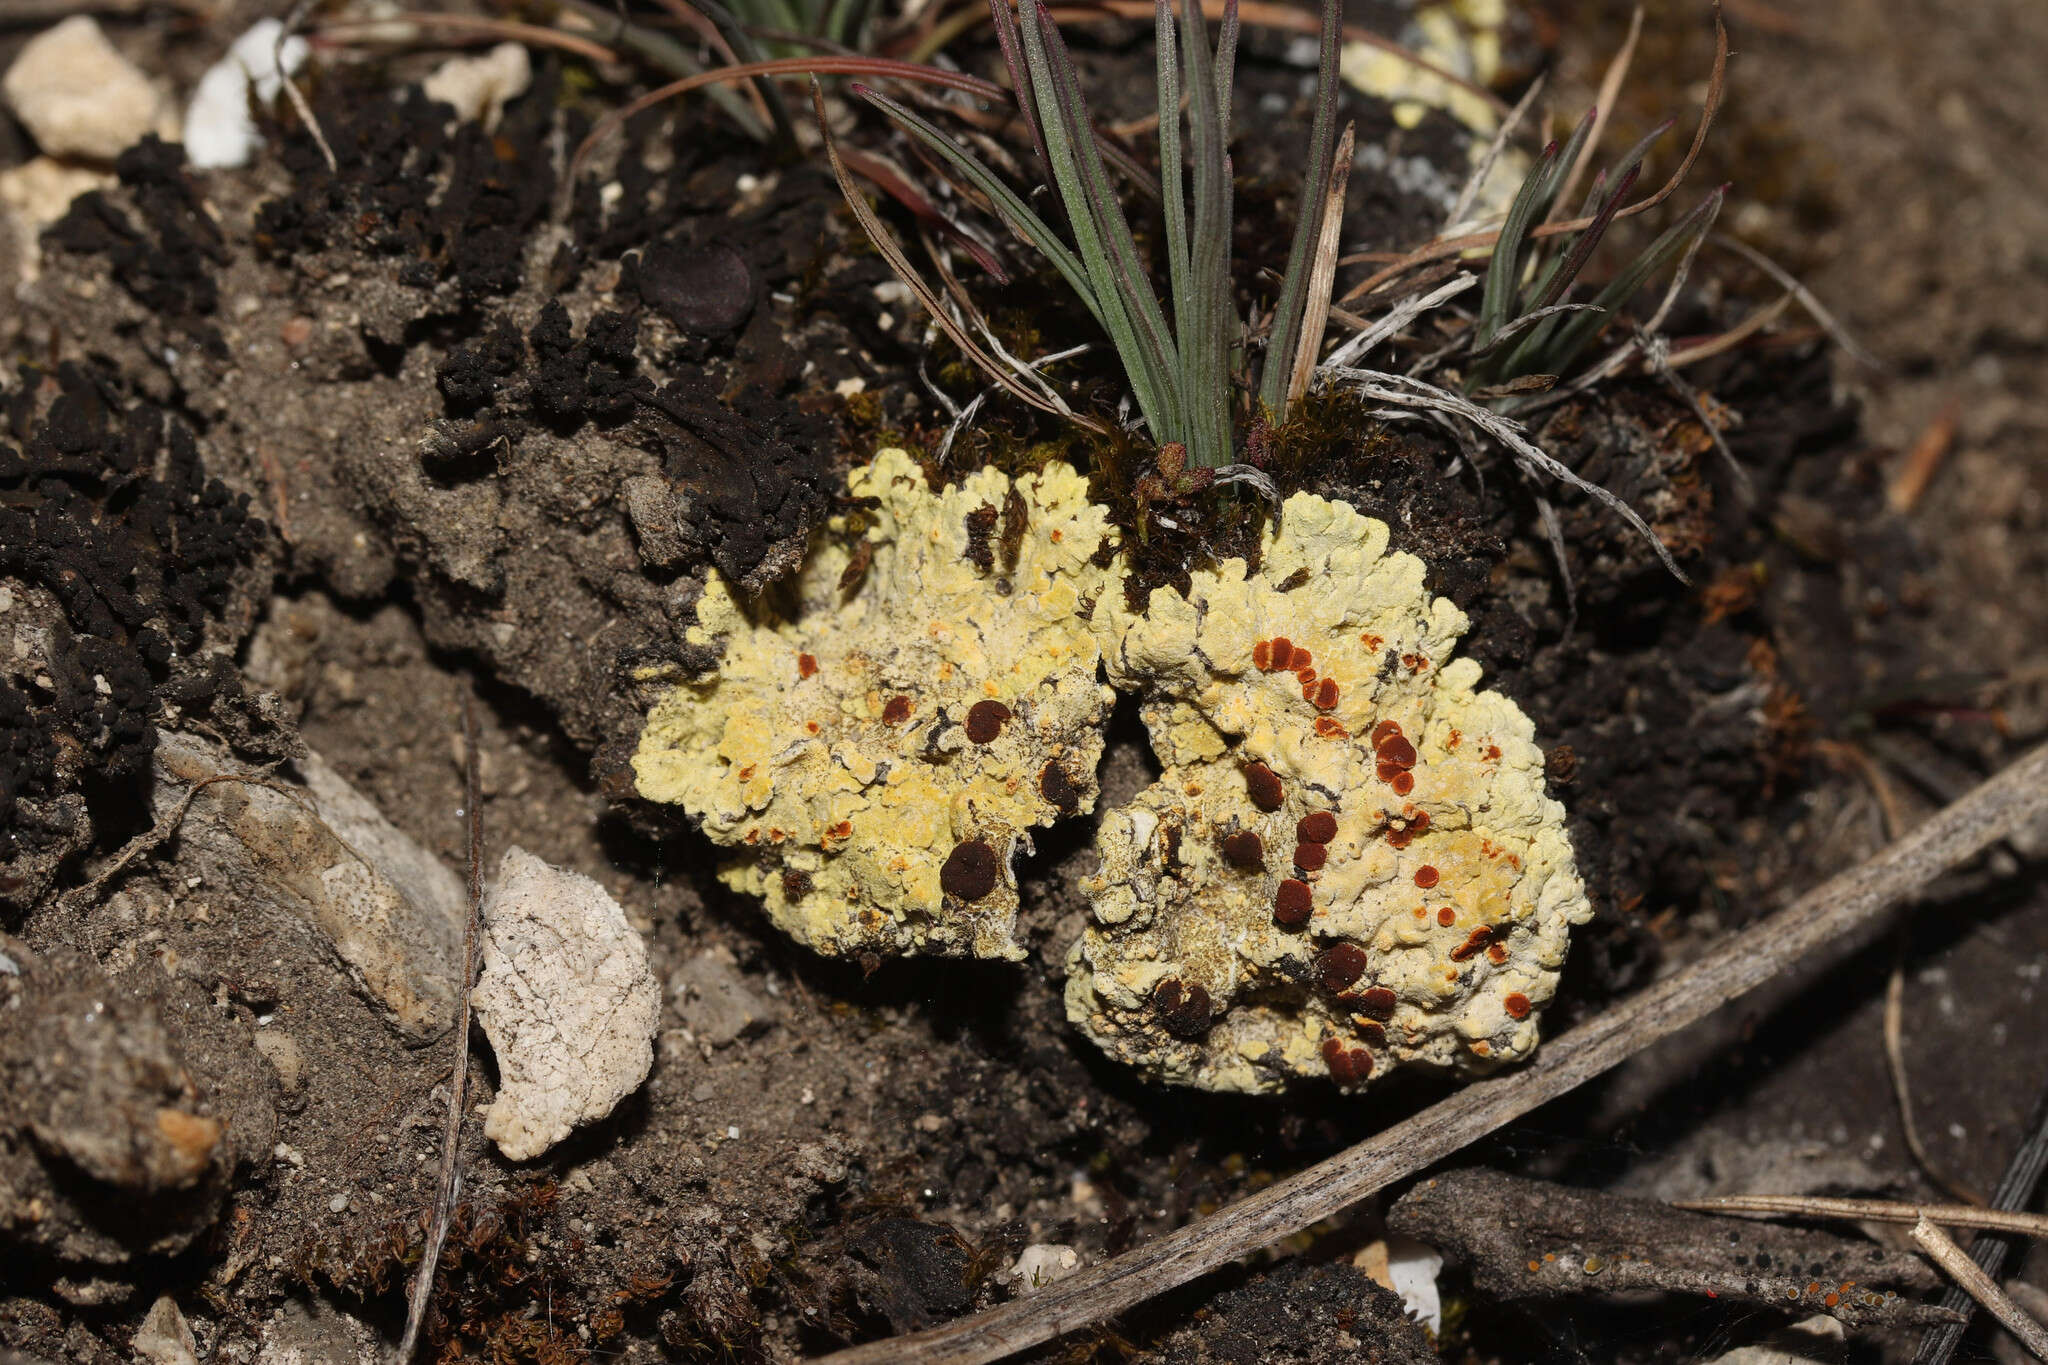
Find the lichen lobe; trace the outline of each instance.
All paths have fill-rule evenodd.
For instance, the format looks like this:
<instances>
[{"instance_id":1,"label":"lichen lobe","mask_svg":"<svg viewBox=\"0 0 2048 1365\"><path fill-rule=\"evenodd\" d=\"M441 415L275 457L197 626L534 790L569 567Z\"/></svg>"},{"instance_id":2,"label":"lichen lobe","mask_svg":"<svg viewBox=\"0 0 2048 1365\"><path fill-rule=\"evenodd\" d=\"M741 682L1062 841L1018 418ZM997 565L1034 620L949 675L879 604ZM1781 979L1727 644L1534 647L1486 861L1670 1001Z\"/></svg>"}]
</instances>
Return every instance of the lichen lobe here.
<instances>
[{"instance_id":1,"label":"lichen lobe","mask_svg":"<svg viewBox=\"0 0 2048 1365\"><path fill-rule=\"evenodd\" d=\"M1387 550L1387 528L1341 504L1297 493L1268 532L1259 573L1236 559L1194 574L1187 594L1156 590L1142 615L1109 598L1095 618L1113 684L1142 691L1142 713L1165 772L1126 806L1105 812L1097 837L1102 869L1087 885L1095 916L1069 956L1068 1016L1105 1051L1166 1082L1225 1091L1266 1091L1321 1077L1351 1089L1406 1063L1484 1072L1535 1048L1540 1006L1553 996L1570 926L1591 916L1557 803L1545 797L1532 724L1508 698L1477 690L1478 665L1449 657L1468 622L1455 606L1428 593L1420 560ZM1185 1002L1201 992L1204 1026L1191 1030ZM1285 591L1305 571L1317 592Z\"/></svg>"},{"instance_id":2,"label":"lichen lobe","mask_svg":"<svg viewBox=\"0 0 2048 1365\"><path fill-rule=\"evenodd\" d=\"M1085 480L1061 463L1015 479L989 468L935 494L908 454L886 449L848 479L866 529L859 537L841 516L808 554L789 598L744 602L718 573L709 578L689 643L724 649L716 671L675 687L653 707L632 762L640 795L689 810L714 842L744 850L721 874L730 886L761 897L774 923L824 953L1022 957L1012 933L1018 898L1009 864L1032 828L1093 807L1104 717L1113 694L1098 681L1098 648L1080 603L1103 594L1107 572L1092 562L1108 531L1106 510L1087 501ZM976 559L970 514L1017 500L1026 508L1025 530L999 586ZM866 567L846 589L841 581L858 558Z\"/></svg>"}]
</instances>

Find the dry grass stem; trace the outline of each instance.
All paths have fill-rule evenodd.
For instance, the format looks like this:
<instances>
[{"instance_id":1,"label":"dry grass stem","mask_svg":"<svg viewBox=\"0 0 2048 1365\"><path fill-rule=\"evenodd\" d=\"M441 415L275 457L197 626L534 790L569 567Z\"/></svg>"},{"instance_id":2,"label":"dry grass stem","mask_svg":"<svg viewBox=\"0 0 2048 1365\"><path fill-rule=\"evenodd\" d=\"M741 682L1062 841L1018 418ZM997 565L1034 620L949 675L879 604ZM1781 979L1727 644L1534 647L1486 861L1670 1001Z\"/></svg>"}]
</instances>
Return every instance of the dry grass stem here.
<instances>
[{"instance_id":1,"label":"dry grass stem","mask_svg":"<svg viewBox=\"0 0 2048 1365\"><path fill-rule=\"evenodd\" d=\"M2048 1331L2032 1318L1939 1227L1923 1216L1913 1227L1912 1237L1942 1269L1983 1307L1995 1315L2024 1347L2039 1360L2048 1361Z\"/></svg>"},{"instance_id":2,"label":"dry grass stem","mask_svg":"<svg viewBox=\"0 0 2048 1365\"><path fill-rule=\"evenodd\" d=\"M1307 304L1287 391L1288 402L1292 405L1307 393L1327 330L1347 185L1354 152L1354 125L1346 123L1333 158L1330 182L1324 203L1313 262L1306 291Z\"/></svg>"},{"instance_id":3,"label":"dry grass stem","mask_svg":"<svg viewBox=\"0 0 2048 1365\"><path fill-rule=\"evenodd\" d=\"M1568 211L1567 205L1576 201L1576 192L1595 156L1633 59L1643 26L1644 8L1638 3L1634 8L1625 40L1608 65L1596 97L1594 121L1589 135L1552 204L1545 221L1552 221Z\"/></svg>"},{"instance_id":4,"label":"dry grass stem","mask_svg":"<svg viewBox=\"0 0 2048 1365\"><path fill-rule=\"evenodd\" d=\"M1694 1200L1667 1200L1674 1208L1717 1214L1749 1214L1890 1223L1910 1225L1924 1218L1944 1227L1998 1232L2033 1238L2048 1238L2048 1215L1994 1209L1970 1205L1937 1205L1878 1200L1781 1195L1737 1195Z\"/></svg>"},{"instance_id":5,"label":"dry grass stem","mask_svg":"<svg viewBox=\"0 0 2048 1365\"><path fill-rule=\"evenodd\" d=\"M1797 962L1849 941L1959 865L2048 813L2048 745L2039 746L1857 867L1840 874L1685 968L1545 1045L1529 1065L1506 1076L1473 1083L1436 1105L1221 1211L1006 1305L940 1327L843 1351L826 1358L831 1365L981 1365L1069 1333L1076 1332L1316 1223L1377 1190L1426 1168L1652 1045L1694 1026L1725 1004L1771 980Z\"/></svg>"},{"instance_id":6,"label":"dry grass stem","mask_svg":"<svg viewBox=\"0 0 2048 1365\"><path fill-rule=\"evenodd\" d=\"M1913 511L1953 446L1957 432L1961 413L1960 400L1951 397L1923 430L1908 453L1904 463L1888 487L1887 504L1895 514L1906 515Z\"/></svg>"},{"instance_id":7,"label":"dry grass stem","mask_svg":"<svg viewBox=\"0 0 2048 1365\"><path fill-rule=\"evenodd\" d=\"M406 1327L395 1357L396 1365L409 1365L417 1346L436 1279L438 1263L461 1187L460 1142L469 1059L471 995L476 976L483 891L483 858L482 797L478 730L473 699L465 694L463 708L465 760L465 811L468 826L467 913L465 918L463 967L457 998L447 1120L436 1196L421 1260L409 1290Z\"/></svg>"}]
</instances>

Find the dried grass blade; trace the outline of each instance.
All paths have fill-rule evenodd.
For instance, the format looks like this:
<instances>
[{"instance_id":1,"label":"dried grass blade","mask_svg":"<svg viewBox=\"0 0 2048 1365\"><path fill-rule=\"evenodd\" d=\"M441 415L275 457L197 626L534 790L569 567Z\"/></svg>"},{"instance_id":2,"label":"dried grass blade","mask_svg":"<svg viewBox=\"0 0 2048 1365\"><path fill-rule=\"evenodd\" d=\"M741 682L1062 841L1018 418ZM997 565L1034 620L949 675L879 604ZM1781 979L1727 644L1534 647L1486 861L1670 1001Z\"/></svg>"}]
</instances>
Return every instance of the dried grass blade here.
<instances>
[{"instance_id":1,"label":"dried grass blade","mask_svg":"<svg viewBox=\"0 0 2048 1365\"><path fill-rule=\"evenodd\" d=\"M1319 42L1319 63L1306 180L1302 190L1293 239L1275 308L1266 357L1261 369L1260 400L1276 420L1284 413L1292 363L1302 323L1311 257L1317 241L1320 214L1331 175L1338 95L1338 71L1341 48L1341 0L1322 0Z\"/></svg>"},{"instance_id":2,"label":"dried grass blade","mask_svg":"<svg viewBox=\"0 0 2048 1365\"><path fill-rule=\"evenodd\" d=\"M1004 389L1036 409L1057 416L1064 416L1096 431L1104 429L1099 424L1076 414L1064 414L1039 394L1019 383L950 316L940 296L924 281L901 248L866 203L839 154L826 117L822 89L814 79L812 86L813 107L827 157L846 203L872 244L962 354Z\"/></svg>"},{"instance_id":3,"label":"dried grass blade","mask_svg":"<svg viewBox=\"0 0 2048 1365\"><path fill-rule=\"evenodd\" d=\"M1306 292L1303 321L1287 392L1289 406L1306 395L1326 333L1349 173L1351 168L1355 139L1355 127L1348 122L1338 142L1332 165L1332 172L1321 213L1316 248Z\"/></svg>"},{"instance_id":4,"label":"dried grass blade","mask_svg":"<svg viewBox=\"0 0 2048 1365\"><path fill-rule=\"evenodd\" d=\"M1588 169L1605 130L1610 112L1615 105L1636 51L1644 20L1643 5L1637 4L1633 9L1629 30L1622 45L1608 65L1595 101L1598 112L1589 140L1579 156L1572 163L1549 216L1555 218L1558 205L1569 202L1577 185Z\"/></svg>"}]
</instances>

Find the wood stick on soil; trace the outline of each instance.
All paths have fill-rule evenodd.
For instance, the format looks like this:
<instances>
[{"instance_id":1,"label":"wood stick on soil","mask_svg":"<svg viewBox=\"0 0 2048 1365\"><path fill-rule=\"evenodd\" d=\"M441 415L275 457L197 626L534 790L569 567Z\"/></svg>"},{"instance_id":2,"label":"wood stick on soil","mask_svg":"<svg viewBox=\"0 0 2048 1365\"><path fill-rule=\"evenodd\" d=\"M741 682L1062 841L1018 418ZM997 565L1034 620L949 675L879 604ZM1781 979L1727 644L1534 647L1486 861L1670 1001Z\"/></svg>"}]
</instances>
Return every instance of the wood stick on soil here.
<instances>
[{"instance_id":1,"label":"wood stick on soil","mask_svg":"<svg viewBox=\"0 0 2048 1365\"><path fill-rule=\"evenodd\" d=\"M2035 1321L1937 1225L1923 1216L1912 1229L1912 1237L1950 1277L2003 1323L2030 1353L2042 1361L2048 1361L2048 1331Z\"/></svg>"},{"instance_id":2,"label":"wood stick on soil","mask_svg":"<svg viewBox=\"0 0 2048 1365\"><path fill-rule=\"evenodd\" d=\"M1735 1195L1696 1200L1668 1201L1673 1208L1717 1214L1742 1214L1912 1224L1924 1218L1944 1227L1970 1228L2036 1238L2048 1238L2048 1215L1987 1208L1973 1205L1937 1205L1865 1199L1767 1195Z\"/></svg>"},{"instance_id":3,"label":"wood stick on soil","mask_svg":"<svg viewBox=\"0 0 2048 1365\"><path fill-rule=\"evenodd\" d=\"M2020 1140L1991 1195L1991 1207L1997 1210L2016 1211L2027 1207L2048 1165L2048 1084L2042 1085ZM1957 1311L1964 1320L1932 1329L1923 1335L1912 1365L1947 1365L1967 1330L1972 1302L1964 1291L1952 1288L1939 1305ZM1998 1233L1984 1233L1971 1246L1971 1258L1989 1277L1999 1276L2012 1248L2011 1241Z\"/></svg>"},{"instance_id":4,"label":"wood stick on soil","mask_svg":"<svg viewBox=\"0 0 2048 1365\"><path fill-rule=\"evenodd\" d=\"M1893 911L1957 866L2048 813L2048 745L2044 743L1873 856L1719 946L1698 961L1543 1046L1530 1064L1508 1076L1474 1083L1428 1109L1221 1211L1011 1303L931 1330L844 1350L824 1359L831 1365L982 1365L1071 1332L1079 1331L1294 1233L1450 1155L1703 1018L1809 955Z\"/></svg>"},{"instance_id":5,"label":"wood stick on soil","mask_svg":"<svg viewBox=\"0 0 2048 1365\"><path fill-rule=\"evenodd\" d=\"M395 1360L397 1365L407 1365L413 1357L436 1279L438 1261L448 1233L452 1213L460 1191L460 1141L469 1054L471 995L477 968L479 926L483 895L483 839L478 731L473 698L465 694L463 708L465 751L465 810L468 826L468 905L465 920L462 976L458 988L448 1112L439 1181L425 1246L410 1292L406 1327Z\"/></svg>"}]
</instances>

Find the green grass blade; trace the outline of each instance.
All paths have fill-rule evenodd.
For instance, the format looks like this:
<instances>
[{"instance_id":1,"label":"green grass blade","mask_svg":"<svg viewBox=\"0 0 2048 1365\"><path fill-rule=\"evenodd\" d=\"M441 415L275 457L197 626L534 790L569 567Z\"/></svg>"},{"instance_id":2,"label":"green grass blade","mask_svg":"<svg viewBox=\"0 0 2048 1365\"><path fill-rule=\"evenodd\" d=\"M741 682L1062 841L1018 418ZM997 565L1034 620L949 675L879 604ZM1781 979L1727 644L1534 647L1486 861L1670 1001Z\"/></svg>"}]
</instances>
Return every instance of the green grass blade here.
<instances>
[{"instance_id":1,"label":"green grass blade","mask_svg":"<svg viewBox=\"0 0 2048 1365\"><path fill-rule=\"evenodd\" d=\"M1551 361L1561 373L1600 333L1616 312L1625 307L1654 274L1679 258L1710 230L1725 197L1725 186L1714 191L1706 200L1662 235L1592 300L1604 313L1576 314L1568 325L1560 329L1551 345Z\"/></svg>"},{"instance_id":2,"label":"green grass blade","mask_svg":"<svg viewBox=\"0 0 2048 1365\"><path fill-rule=\"evenodd\" d=\"M1161 192L1173 306L1173 325L1184 352L1187 345L1191 313L1190 298L1191 276L1179 106L1181 97L1181 58L1176 44L1174 14L1169 0L1155 0L1156 81Z\"/></svg>"},{"instance_id":3,"label":"green grass blade","mask_svg":"<svg viewBox=\"0 0 2048 1365\"><path fill-rule=\"evenodd\" d=\"M1022 27L1025 56L1041 101L1040 116L1053 172L1081 257L1093 282L1106 321L1155 441L1162 443L1180 439L1183 426L1176 359L1157 300L1143 277L1129 229L1118 210L1094 139L1075 71L1042 0L1023 0Z\"/></svg>"},{"instance_id":4,"label":"green grass blade","mask_svg":"<svg viewBox=\"0 0 2048 1365\"><path fill-rule=\"evenodd\" d=\"M1529 230L1540 212L1539 203L1548 174L1557 161L1560 146L1554 141L1545 147L1534 167L1525 175L1500 229L1487 268L1473 343L1475 351L1484 351L1511 319L1517 291L1522 248Z\"/></svg>"},{"instance_id":5,"label":"green grass blade","mask_svg":"<svg viewBox=\"0 0 2048 1365\"><path fill-rule=\"evenodd\" d=\"M1232 130L1231 124L1234 82L1234 69L1239 27L1238 0L1226 0L1224 11L1218 34L1214 65L1215 99L1221 115L1217 124L1219 139L1227 148Z\"/></svg>"},{"instance_id":6,"label":"green grass blade","mask_svg":"<svg viewBox=\"0 0 2048 1365\"><path fill-rule=\"evenodd\" d=\"M1219 466L1230 461L1232 453L1230 353L1237 322L1231 282L1231 187L1226 138L1230 114L1230 89L1211 60L1200 0L1182 0L1182 74L1189 97L1189 118L1194 168L1194 213L1190 285L1185 312L1176 298L1176 323L1181 350L1184 400L1187 406L1189 461L1198 466ZM1225 18L1226 30L1234 24L1234 0Z\"/></svg>"},{"instance_id":7,"label":"green grass blade","mask_svg":"<svg viewBox=\"0 0 2048 1365\"><path fill-rule=\"evenodd\" d=\"M935 125L899 102L867 87L855 83L851 91L883 111L891 119L946 160L991 201L1009 229L1047 259L1101 323L1104 317L1086 268L1049 225L979 159L962 150Z\"/></svg>"},{"instance_id":8,"label":"green grass blade","mask_svg":"<svg viewBox=\"0 0 2048 1365\"><path fill-rule=\"evenodd\" d=\"M1098 429L1096 424L1060 410L1041 395L1022 385L999 360L989 355L948 313L939 297L920 276L903 251L870 208L840 156L827 121L822 88L814 77L811 88L813 109L825 151L844 200L876 250L965 357L999 385L1034 408Z\"/></svg>"},{"instance_id":9,"label":"green grass blade","mask_svg":"<svg viewBox=\"0 0 2048 1365\"><path fill-rule=\"evenodd\" d=\"M1306 304L1307 278L1328 190L1337 111L1341 0L1323 0L1317 85L1307 168L1300 197L1296 225L1261 373L1260 400L1276 420L1285 412L1285 397Z\"/></svg>"}]
</instances>

